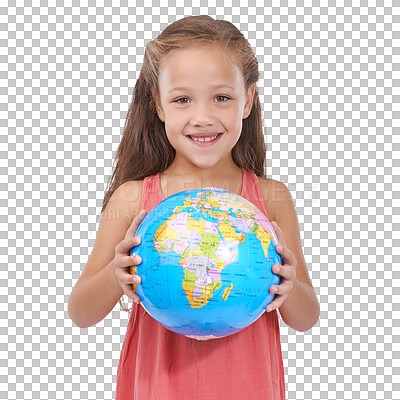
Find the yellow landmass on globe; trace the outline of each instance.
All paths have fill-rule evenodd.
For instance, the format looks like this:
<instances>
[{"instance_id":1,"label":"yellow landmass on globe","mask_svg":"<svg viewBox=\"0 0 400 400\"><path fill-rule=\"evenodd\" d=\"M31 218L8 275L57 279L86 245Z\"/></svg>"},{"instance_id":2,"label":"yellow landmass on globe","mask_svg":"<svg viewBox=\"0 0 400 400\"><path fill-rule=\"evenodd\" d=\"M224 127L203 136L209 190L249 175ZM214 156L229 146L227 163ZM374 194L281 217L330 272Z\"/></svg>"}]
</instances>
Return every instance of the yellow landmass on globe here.
<instances>
[{"instance_id":1,"label":"yellow landmass on globe","mask_svg":"<svg viewBox=\"0 0 400 400\"><path fill-rule=\"evenodd\" d=\"M177 238L177 234L174 230L169 227L166 221L164 221L156 231L154 238L154 243L159 243L162 245L167 240L171 239L175 239Z\"/></svg>"},{"instance_id":2,"label":"yellow landmass on globe","mask_svg":"<svg viewBox=\"0 0 400 400\"><path fill-rule=\"evenodd\" d=\"M199 296L193 298L193 294L195 287L196 277L194 272L190 272L186 270L184 272L184 279L182 283L182 287L184 290L187 298L192 308L200 308L206 305L213 296L213 292L221 286L221 282L219 281L202 288L197 288L204 292Z\"/></svg>"},{"instance_id":3,"label":"yellow landmass on globe","mask_svg":"<svg viewBox=\"0 0 400 400\"><path fill-rule=\"evenodd\" d=\"M223 300L225 301L228 297L233 287L233 283L231 283L229 287L225 288L224 293L222 297L222 301Z\"/></svg>"},{"instance_id":4,"label":"yellow landmass on globe","mask_svg":"<svg viewBox=\"0 0 400 400\"><path fill-rule=\"evenodd\" d=\"M206 204L211 206L213 208L219 209L218 208L222 205L213 199L209 197L205 199ZM204 201L205 200L201 198L200 202Z\"/></svg>"},{"instance_id":5,"label":"yellow landmass on globe","mask_svg":"<svg viewBox=\"0 0 400 400\"><path fill-rule=\"evenodd\" d=\"M217 261L216 259L215 267L219 269L221 272L224 269L225 265L225 261L223 260L218 259Z\"/></svg>"},{"instance_id":6,"label":"yellow landmass on globe","mask_svg":"<svg viewBox=\"0 0 400 400\"><path fill-rule=\"evenodd\" d=\"M218 228L221 232L222 236L229 242L234 241L238 241L238 243L242 243L245 240L246 236L244 233L238 234L235 230L232 225L222 222L218 227Z\"/></svg>"},{"instance_id":7,"label":"yellow landmass on globe","mask_svg":"<svg viewBox=\"0 0 400 400\"><path fill-rule=\"evenodd\" d=\"M189 207L191 207L193 204L193 200L189 197L184 203L182 206L178 206L174 208L173 212L176 213L177 213L181 212L184 208Z\"/></svg>"},{"instance_id":8,"label":"yellow landmass on globe","mask_svg":"<svg viewBox=\"0 0 400 400\"><path fill-rule=\"evenodd\" d=\"M182 286L185 291L186 295L187 298L191 306L191 308L200 308L207 304L209 300L207 294L203 292L201 296L194 298L193 297L194 286L185 286L183 282Z\"/></svg>"},{"instance_id":9,"label":"yellow landmass on globe","mask_svg":"<svg viewBox=\"0 0 400 400\"><path fill-rule=\"evenodd\" d=\"M203 219L199 221L196 220L190 217L188 219L187 226L188 230L193 230L201 234L205 234L204 233L205 220Z\"/></svg>"},{"instance_id":10,"label":"yellow landmass on globe","mask_svg":"<svg viewBox=\"0 0 400 400\"><path fill-rule=\"evenodd\" d=\"M263 249L265 256L269 255L268 254L268 248L272 239L272 236L268 233L260 226L259 225L259 229L255 232L256 237L259 239Z\"/></svg>"},{"instance_id":11,"label":"yellow landmass on globe","mask_svg":"<svg viewBox=\"0 0 400 400\"><path fill-rule=\"evenodd\" d=\"M209 214L210 216L219 218L222 217L226 217L227 215L227 213L222 211L213 210L209 210L208 212L208 216Z\"/></svg>"}]
</instances>

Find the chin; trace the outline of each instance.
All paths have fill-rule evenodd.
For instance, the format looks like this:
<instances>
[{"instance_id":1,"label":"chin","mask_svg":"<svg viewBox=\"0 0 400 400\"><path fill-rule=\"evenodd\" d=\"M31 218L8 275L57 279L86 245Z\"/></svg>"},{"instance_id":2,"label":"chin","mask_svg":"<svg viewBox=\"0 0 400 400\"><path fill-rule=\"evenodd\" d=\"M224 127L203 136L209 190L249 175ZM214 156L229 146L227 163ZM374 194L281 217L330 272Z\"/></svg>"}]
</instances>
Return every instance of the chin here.
<instances>
[{"instance_id":1,"label":"chin","mask_svg":"<svg viewBox=\"0 0 400 400\"><path fill-rule=\"evenodd\" d=\"M209 169L215 167L217 163L214 163L209 162L205 163L194 163L195 166L201 169Z\"/></svg>"}]
</instances>

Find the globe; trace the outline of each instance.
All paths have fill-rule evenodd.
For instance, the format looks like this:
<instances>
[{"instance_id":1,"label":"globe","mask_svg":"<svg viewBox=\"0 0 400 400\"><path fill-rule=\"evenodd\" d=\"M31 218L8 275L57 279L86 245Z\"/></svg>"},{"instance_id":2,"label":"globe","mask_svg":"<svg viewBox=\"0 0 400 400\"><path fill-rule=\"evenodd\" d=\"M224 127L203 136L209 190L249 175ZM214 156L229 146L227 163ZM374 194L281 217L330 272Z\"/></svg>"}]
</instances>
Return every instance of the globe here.
<instances>
[{"instance_id":1,"label":"globe","mask_svg":"<svg viewBox=\"0 0 400 400\"><path fill-rule=\"evenodd\" d=\"M150 211L140 225L136 233L141 239L141 244L131 249L131 255L138 255L143 259L139 265L130 267L130 273L140 275L141 283L133 286L141 300L141 304L150 316L166 328L176 333L193 339L204 340L221 338L238 332L247 327L260 317L274 297L269 291L270 286L280 284L279 276L272 272L272 265L281 263L281 258L275 249L277 238L268 218L254 205L246 199L234 193L219 188L207 188L180 192L165 199Z\"/></svg>"}]
</instances>

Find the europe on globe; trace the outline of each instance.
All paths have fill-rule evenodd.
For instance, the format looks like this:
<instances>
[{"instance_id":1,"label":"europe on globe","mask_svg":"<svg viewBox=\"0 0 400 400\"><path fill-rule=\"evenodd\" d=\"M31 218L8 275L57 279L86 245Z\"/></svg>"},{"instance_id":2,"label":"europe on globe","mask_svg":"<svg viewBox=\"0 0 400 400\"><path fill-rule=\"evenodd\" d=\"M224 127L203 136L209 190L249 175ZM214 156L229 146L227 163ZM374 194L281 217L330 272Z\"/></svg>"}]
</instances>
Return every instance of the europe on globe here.
<instances>
[{"instance_id":1,"label":"europe on globe","mask_svg":"<svg viewBox=\"0 0 400 400\"><path fill-rule=\"evenodd\" d=\"M270 286L279 284L279 276L272 272L272 265L282 263L281 258L275 249L277 238L268 218L254 205L246 199L234 193L219 188L206 188L180 192L165 199L149 212L135 234L141 238L141 244L131 249L131 255L139 255L142 259L140 265L130 267L130 273L140 275L141 283L133 286L144 308L152 317L167 329L190 338L201 340L216 339L236 333L253 323L262 315L274 296L269 290Z\"/></svg>"}]
</instances>

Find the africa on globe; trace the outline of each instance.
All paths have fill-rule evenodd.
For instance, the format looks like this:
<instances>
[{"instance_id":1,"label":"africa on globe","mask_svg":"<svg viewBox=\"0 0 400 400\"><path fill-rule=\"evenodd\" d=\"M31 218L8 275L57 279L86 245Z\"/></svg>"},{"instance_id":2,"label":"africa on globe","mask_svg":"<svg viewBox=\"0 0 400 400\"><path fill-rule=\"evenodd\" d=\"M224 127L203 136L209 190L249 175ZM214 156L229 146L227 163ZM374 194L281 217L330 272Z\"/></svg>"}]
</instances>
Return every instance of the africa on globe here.
<instances>
[{"instance_id":1,"label":"africa on globe","mask_svg":"<svg viewBox=\"0 0 400 400\"><path fill-rule=\"evenodd\" d=\"M234 193L219 188L206 188L180 192L165 199L150 211L139 227L136 233L141 239L140 245L132 248L131 255L139 255L142 259L140 265L130 267L130 273L140 275L141 283L134 286L144 308L152 317L167 329L190 338L201 340L216 339L236 333L253 323L262 315L274 296L269 290L270 286L279 284L279 276L272 272L272 265L281 263L281 258L275 250L275 246L278 242L270 221L258 208L246 199Z\"/></svg>"}]
</instances>

